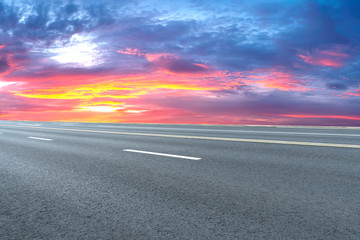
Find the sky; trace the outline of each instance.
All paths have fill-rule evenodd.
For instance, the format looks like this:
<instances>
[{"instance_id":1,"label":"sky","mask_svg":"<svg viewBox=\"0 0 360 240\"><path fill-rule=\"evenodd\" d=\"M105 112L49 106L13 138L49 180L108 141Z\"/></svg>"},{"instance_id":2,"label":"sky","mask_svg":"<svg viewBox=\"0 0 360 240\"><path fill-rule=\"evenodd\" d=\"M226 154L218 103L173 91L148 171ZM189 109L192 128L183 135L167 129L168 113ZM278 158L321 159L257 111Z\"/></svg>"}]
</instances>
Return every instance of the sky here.
<instances>
[{"instance_id":1,"label":"sky","mask_svg":"<svg viewBox=\"0 0 360 240\"><path fill-rule=\"evenodd\" d=\"M171 1L159 0L74 0L66 1L44 0L0 0L0 120L87 122L176 123L203 124L288 125L321 125L360 126L360 0L192 0Z\"/></svg>"}]
</instances>

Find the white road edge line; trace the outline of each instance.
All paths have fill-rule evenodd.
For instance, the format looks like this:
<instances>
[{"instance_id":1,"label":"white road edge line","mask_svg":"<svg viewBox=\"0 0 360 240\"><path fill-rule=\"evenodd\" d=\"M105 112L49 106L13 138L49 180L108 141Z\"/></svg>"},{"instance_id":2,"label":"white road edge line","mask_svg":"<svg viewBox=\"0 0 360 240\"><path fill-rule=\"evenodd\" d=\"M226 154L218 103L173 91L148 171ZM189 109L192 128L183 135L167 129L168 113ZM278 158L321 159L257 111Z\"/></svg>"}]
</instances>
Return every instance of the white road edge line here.
<instances>
[{"instance_id":1,"label":"white road edge line","mask_svg":"<svg viewBox=\"0 0 360 240\"><path fill-rule=\"evenodd\" d=\"M36 137L28 137L26 138L32 139L46 141L53 141L53 139L42 138Z\"/></svg>"},{"instance_id":2,"label":"white road edge line","mask_svg":"<svg viewBox=\"0 0 360 240\"><path fill-rule=\"evenodd\" d=\"M206 140L238 142L257 143L282 144L289 145L315 146L322 147L330 147L347 148L351 148L360 149L360 145L335 143L310 142L293 141L283 140L276 140L256 139L238 138L216 137L195 136L185 135L179 135L159 134L149 133L121 132L105 131L101 130L79 129L60 128L46 127L31 127L19 126L0 124L0 126L22 128L42 129L49 130L55 130L59 131L60 130L64 131L77 132L99 133L110 134L127 135L138 136L161 137L167 138L190 139Z\"/></svg>"},{"instance_id":3,"label":"white road edge line","mask_svg":"<svg viewBox=\"0 0 360 240\"><path fill-rule=\"evenodd\" d=\"M160 153L156 152L152 152L137 150L129 149L125 149L122 151L131 152L147 154L162 156L177 158L181 158L191 160L201 160L201 158L185 156L170 154Z\"/></svg>"},{"instance_id":4,"label":"white road edge line","mask_svg":"<svg viewBox=\"0 0 360 240\"><path fill-rule=\"evenodd\" d=\"M316 136L314 135L323 136L339 136L356 137L360 137L360 135L358 134L348 134L326 133L319 133L303 132L305 133L299 132L289 132L267 131L257 131L247 130L243 130L215 129L205 129L185 128L181 128L153 127L139 127L117 126L107 126L97 125L97 127L108 128L129 129L133 129L138 130L136 129L151 130L167 130L188 131L203 131L220 132L241 133L253 133L274 134L281 134L302 135L307 135Z\"/></svg>"}]
</instances>

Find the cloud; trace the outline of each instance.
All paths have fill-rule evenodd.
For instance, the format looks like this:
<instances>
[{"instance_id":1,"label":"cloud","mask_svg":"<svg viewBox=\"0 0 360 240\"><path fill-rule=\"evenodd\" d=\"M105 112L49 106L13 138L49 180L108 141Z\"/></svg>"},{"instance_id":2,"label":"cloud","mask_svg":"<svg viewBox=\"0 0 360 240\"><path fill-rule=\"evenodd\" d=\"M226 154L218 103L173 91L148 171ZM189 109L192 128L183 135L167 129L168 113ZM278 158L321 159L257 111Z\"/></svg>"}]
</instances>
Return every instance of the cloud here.
<instances>
[{"instance_id":1,"label":"cloud","mask_svg":"<svg viewBox=\"0 0 360 240\"><path fill-rule=\"evenodd\" d=\"M18 38L30 41L42 41L48 44L57 39L62 38L66 38L74 34L86 31L90 31L98 27L112 24L114 19L112 16L112 10L106 5L98 4L94 4L87 6L82 6L71 1L67 2L67 3L55 1L38 1L34 4L27 4L26 2L22 2L22 7L14 4L9 5L2 1L0 3L0 27L3 31L6 34L12 38Z\"/></svg>"},{"instance_id":2,"label":"cloud","mask_svg":"<svg viewBox=\"0 0 360 240\"><path fill-rule=\"evenodd\" d=\"M174 73L194 73L203 72L209 69L207 66L199 63L195 63L192 61L187 60L183 59L179 59L175 57L161 57L156 60L152 61L151 60L152 65L158 68L162 68Z\"/></svg>"},{"instance_id":3,"label":"cloud","mask_svg":"<svg viewBox=\"0 0 360 240\"><path fill-rule=\"evenodd\" d=\"M309 64L322 66L333 67L340 67L344 65L345 64L345 60L350 57L349 54L345 53L348 49L348 47L343 45L335 45L333 46L327 46L326 48L320 49L316 49L312 52L308 52L304 55L300 54L298 55L305 63L309 63Z\"/></svg>"},{"instance_id":4,"label":"cloud","mask_svg":"<svg viewBox=\"0 0 360 240\"><path fill-rule=\"evenodd\" d=\"M329 89L341 91L349 89L348 88L348 86L346 84L338 82L339 83L330 83L326 84L326 87Z\"/></svg>"},{"instance_id":5,"label":"cloud","mask_svg":"<svg viewBox=\"0 0 360 240\"><path fill-rule=\"evenodd\" d=\"M251 72L244 80L243 82L249 85L257 85L261 87L260 89L276 89L284 91L309 91L312 90L305 85L307 85L305 81L301 79L296 77L290 73L285 72L281 70L275 69L257 69Z\"/></svg>"},{"instance_id":6,"label":"cloud","mask_svg":"<svg viewBox=\"0 0 360 240\"><path fill-rule=\"evenodd\" d=\"M346 92L345 91L344 96L351 96L360 97L360 87L357 89L352 91Z\"/></svg>"},{"instance_id":7,"label":"cloud","mask_svg":"<svg viewBox=\"0 0 360 240\"><path fill-rule=\"evenodd\" d=\"M127 55L140 56L145 57L152 67L156 68L165 69L171 72L176 73L194 73L201 72L205 71L209 69L209 67L203 64L199 63L194 63L193 61L182 59L175 55L170 53L148 53L141 51L137 49L126 48L125 50L119 50L116 52Z\"/></svg>"},{"instance_id":8,"label":"cloud","mask_svg":"<svg viewBox=\"0 0 360 240\"><path fill-rule=\"evenodd\" d=\"M10 69L10 64L9 66L7 58L3 56L3 57L0 58L0 74Z\"/></svg>"},{"instance_id":9,"label":"cloud","mask_svg":"<svg viewBox=\"0 0 360 240\"><path fill-rule=\"evenodd\" d=\"M338 124L354 124L359 115L360 43L360 20L358 12L359 1L314 1L302 0L269 2L265 0L236 2L212 1L181 1L176 4L164 1L97 0L39 1L0 1L0 66L1 96L0 111L10 119L97 121L125 121L211 123Z\"/></svg>"}]
</instances>

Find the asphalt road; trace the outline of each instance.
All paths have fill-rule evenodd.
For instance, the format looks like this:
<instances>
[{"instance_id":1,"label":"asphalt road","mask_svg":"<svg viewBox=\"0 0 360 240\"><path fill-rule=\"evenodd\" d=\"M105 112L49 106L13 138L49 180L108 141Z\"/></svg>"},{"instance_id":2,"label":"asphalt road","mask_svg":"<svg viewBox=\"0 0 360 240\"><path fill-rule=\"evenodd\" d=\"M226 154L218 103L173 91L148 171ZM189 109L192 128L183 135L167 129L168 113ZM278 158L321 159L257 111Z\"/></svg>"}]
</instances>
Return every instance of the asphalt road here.
<instances>
[{"instance_id":1,"label":"asphalt road","mask_svg":"<svg viewBox=\"0 0 360 240\"><path fill-rule=\"evenodd\" d=\"M0 239L151 239L355 239L360 240L360 128L314 128L184 125L126 124L18 122L0 121Z\"/></svg>"}]
</instances>

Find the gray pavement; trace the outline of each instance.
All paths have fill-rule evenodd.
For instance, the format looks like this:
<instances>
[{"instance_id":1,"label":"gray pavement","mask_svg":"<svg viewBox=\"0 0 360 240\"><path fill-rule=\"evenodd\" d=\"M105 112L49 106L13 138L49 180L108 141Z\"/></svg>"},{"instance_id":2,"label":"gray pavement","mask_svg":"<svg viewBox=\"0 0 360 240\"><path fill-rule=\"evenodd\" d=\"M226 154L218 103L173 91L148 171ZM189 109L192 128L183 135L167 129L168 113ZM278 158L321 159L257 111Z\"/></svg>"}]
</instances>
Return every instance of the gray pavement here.
<instances>
[{"instance_id":1,"label":"gray pavement","mask_svg":"<svg viewBox=\"0 0 360 240\"><path fill-rule=\"evenodd\" d=\"M21 122L0 121L0 239L229 239L360 239L360 147L331 147L330 144L360 146L360 128L313 128L232 126L75 123ZM228 139L274 140L274 143L232 141ZM125 149L181 156L173 157L125 151ZM325 146L300 145L295 142L321 143ZM202 158L196 161L182 157ZM159 135L183 136L179 137L167 137ZM289 143L279 144L275 141L284 141Z\"/></svg>"}]
</instances>

